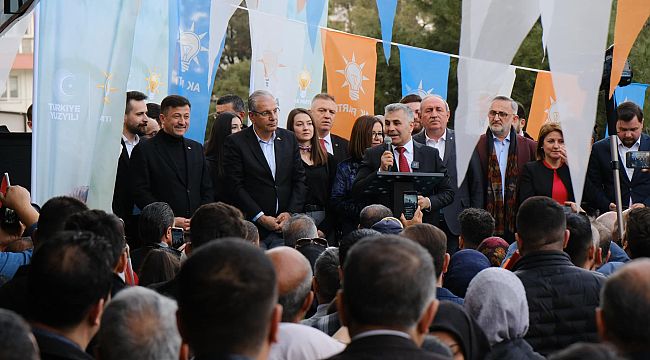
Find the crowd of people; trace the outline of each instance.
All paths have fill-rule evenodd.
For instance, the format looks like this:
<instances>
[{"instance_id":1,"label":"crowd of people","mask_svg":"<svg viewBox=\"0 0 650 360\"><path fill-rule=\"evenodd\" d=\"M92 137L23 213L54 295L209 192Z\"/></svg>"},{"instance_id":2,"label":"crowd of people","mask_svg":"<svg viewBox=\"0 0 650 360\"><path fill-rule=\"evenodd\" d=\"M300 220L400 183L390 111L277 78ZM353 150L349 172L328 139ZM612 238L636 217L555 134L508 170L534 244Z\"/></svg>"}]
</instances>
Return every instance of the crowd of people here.
<instances>
[{"instance_id":1,"label":"crowd of people","mask_svg":"<svg viewBox=\"0 0 650 360\"><path fill-rule=\"evenodd\" d=\"M255 90L246 103L234 94L218 98L205 146L184 136L190 124L191 103L183 96L169 95L160 104L148 103L145 93L127 92L120 154L111 212L88 208L79 198L56 196L40 206L31 203L29 191L15 184L1 196L0 242L0 359L586 359L650 359L650 231L650 173L621 161L619 173L623 207L623 229L618 228L613 174L608 140L594 142L582 202L576 204L571 179L571 156L566 152L560 123L544 123L535 142L526 132L526 115L522 105L506 96L495 96L486 115L490 125L476 146L462 183L458 185L455 133L448 126L452 112L443 97L409 95L385 108L384 114L357 118L348 140L331 133L338 111L335 99L326 93L315 96L309 109L297 108L287 112L286 128L278 127L280 110L273 93ZM624 160L628 151L650 151L650 137L643 133L643 113L635 103L623 102L617 109L618 156ZM393 191L409 172L437 178L434 183L408 190L417 192L415 212L407 215L385 183L388 175L396 175Z\"/></svg>"}]
</instances>

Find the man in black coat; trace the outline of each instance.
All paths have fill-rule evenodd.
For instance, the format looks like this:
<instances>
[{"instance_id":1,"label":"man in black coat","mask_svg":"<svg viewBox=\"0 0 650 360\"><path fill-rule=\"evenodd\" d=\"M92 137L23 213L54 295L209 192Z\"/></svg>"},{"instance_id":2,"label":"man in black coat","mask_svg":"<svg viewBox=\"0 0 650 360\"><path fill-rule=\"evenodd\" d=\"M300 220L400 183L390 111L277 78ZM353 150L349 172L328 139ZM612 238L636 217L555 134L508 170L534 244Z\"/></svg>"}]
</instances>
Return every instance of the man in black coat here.
<instances>
[{"instance_id":1,"label":"man in black coat","mask_svg":"<svg viewBox=\"0 0 650 360\"><path fill-rule=\"evenodd\" d=\"M314 120L314 123L321 146L325 148L326 152L333 155L336 165L349 157L348 148L349 143L346 139L331 133L337 110L337 105L334 98L330 95L325 93L315 95L312 101L310 111Z\"/></svg>"},{"instance_id":2,"label":"man in black coat","mask_svg":"<svg viewBox=\"0 0 650 360\"><path fill-rule=\"evenodd\" d=\"M423 145L412 140L411 133L413 126L413 111L406 105L397 103L386 106L385 113L385 131L392 139L391 151L387 151L385 146L378 146L368 149L365 154L352 189L353 197L364 198L371 203L380 203L388 206L391 202L388 196L377 194L364 194L364 190L373 182L377 175L377 171L440 173L445 173L444 178L436 185L432 194L418 194L418 205L424 213L424 221L433 225L438 225L438 210L452 203L454 196L454 190L450 184L446 169L442 162L437 149ZM401 214L393 214L397 217Z\"/></svg>"},{"instance_id":3,"label":"man in black coat","mask_svg":"<svg viewBox=\"0 0 650 360\"><path fill-rule=\"evenodd\" d=\"M525 200L519 208L516 221L517 229L516 238L518 247L522 256L512 269L523 283L528 301L530 326L525 338L536 351L544 355L560 350L576 342L598 342L598 338L595 320L595 311L599 304L600 289L605 279L601 274L580 268L573 264L568 254L562 251L569 240L569 232L566 227L566 219L562 205L547 197L536 196Z\"/></svg>"},{"instance_id":4,"label":"man in black coat","mask_svg":"<svg viewBox=\"0 0 650 360\"><path fill-rule=\"evenodd\" d=\"M202 145L183 136L189 127L190 121L190 103L186 98L176 95L171 95L162 100L161 107L161 121L162 129L151 139L136 146L133 151L130 166L132 177L135 204L141 209L151 203L159 201L168 203L176 216L175 221L175 226L189 229L189 220L194 212L199 206L213 201L214 197L210 176L206 163Z\"/></svg>"},{"instance_id":5,"label":"man in black coat","mask_svg":"<svg viewBox=\"0 0 650 360\"><path fill-rule=\"evenodd\" d=\"M343 352L330 358L334 360L362 359L445 359L445 357L419 349L439 306L435 296L435 272L432 258L424 248L407 239L398 236L384 235L379 237L362 239L351 248L343 269L343 285L336 298L340 318L344 326L348 327L351 342Z\"/></svg>"},{"instance_id":6,"label":"man in black coat","mask_svg":"<svg viewBox=\"0 0 650 360\"><path fill-rule=\"evenodd\" d=\"M292 213L302 212L306 195L305 174L295 135L289 131L278 127L278 109L275 97L267 91L260 90L251 94L248 101L249 117L253 126L227 137L224 146L224 166L233 204L243 212L245 217L255 223L260 231L260 245L268 248L285 245L280 235L285 221L289 219Z\"/></svg>"}]
</instances>

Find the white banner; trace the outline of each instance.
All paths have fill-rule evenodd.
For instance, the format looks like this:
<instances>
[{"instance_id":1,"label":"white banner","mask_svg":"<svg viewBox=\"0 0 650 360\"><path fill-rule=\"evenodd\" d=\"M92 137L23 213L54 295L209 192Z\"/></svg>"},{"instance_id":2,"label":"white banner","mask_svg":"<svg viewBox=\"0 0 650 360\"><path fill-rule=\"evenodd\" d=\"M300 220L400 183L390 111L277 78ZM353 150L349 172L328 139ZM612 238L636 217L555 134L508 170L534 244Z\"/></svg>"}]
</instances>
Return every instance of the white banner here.
<instances>
[{"instance_id":1,"label":"white banner","mask_svg":"<svg viewBox=\"0 0 650 360\"><path fill-rule=\"evenodd\" d=\"M220 59L216 58L219 56L222 42L223 42L230 18L231 18L239 5L241 4L242 0L212 0L210 9L211 13L210 18L211 19L209 29L209 45L208 62L209 72L211 75L208 81L208 86L212 87L212 83L214 80Z\"/></svg>"}]
</instances>

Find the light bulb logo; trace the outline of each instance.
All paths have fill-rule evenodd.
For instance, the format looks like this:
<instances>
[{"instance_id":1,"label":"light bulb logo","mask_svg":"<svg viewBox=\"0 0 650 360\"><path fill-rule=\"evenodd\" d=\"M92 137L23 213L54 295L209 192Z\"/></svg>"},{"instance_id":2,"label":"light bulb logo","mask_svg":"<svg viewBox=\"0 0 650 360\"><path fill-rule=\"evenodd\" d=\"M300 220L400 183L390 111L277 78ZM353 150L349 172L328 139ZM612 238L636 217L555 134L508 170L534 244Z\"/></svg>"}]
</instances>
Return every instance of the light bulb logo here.
<instances>
[{"instance_id":1,"label":"light bulb logo","mask_svg":"<svg viewBox=\"0 0 650 360\"><path fill-rule=\"evenodd\" d=\"M189 70L190 62L194 61L197 65L201 65L197 57L200 51L207 51L209 50L201 45L201 41L207 33L203 33L198 36L194 31L195 24L193 22L189 31L180 31L179 42L181 53L181 69L183 73Z\"/></svg>"},{"instance_id":2,"label":"light bulb logo","mask_svg":"<svg viewBox=\"0 0 650 360\"><path fill-rule=\"evenodd\" d=\"M147 86L146 88L149 94L149 96L152 96L159 93L159 87L164 84L161 80L161 74L157 72L155 68L153 70L149 68L149 76L145 78L146 83L147 81Z\"/></svg>"},{"instance_id":3,"label":"light bulb logo","mask_svg":"<svg viewBox=\"0 0 650 360\"><path fill-rule=\"evenodd\" d=\"M304 99L305 98L306 98L307 93L307 89L311 83L311 76L309 72L306 68L302 68L304 69L299 73L298 80L300 91L300 97Z\"/></svg>"},{"instance_id":4,"label":"light bulb logo","mask_svg":"<svg viewBox=\"0 0 650 360\"><path fill-rule=\"evenodd\" d=\"M559 122L560 120L560 116L557 104L557 101L551 97L549 98L550 102L548 109L545 110L546 117L545 122Z\"/></svg>"},{"instance_id":5,"label":"light bulb logo","mask_svg":"<svg viewBox=\"0 0 650 360\"><path fill-rule=\"evenodd\" d=\"M363 75L363 69L366 63L357 64L354 52L350 61L348 61L343 55L343 59L346 65L344 70L336 70L336 72L345 75L345 80L341 87L349 86L349 95L350 99L355 101L359 100L359 90L365 94L365 90L363 89L362 82L370 79Z\"/></svg>"},{"instance_id":6,"label":"light bulb logo","mask_svg":"<svg viewBox=\"0 0 650 360\"><path fill-rule=\"evenodd\" d=\"M283 64L280 64L279 59L278 53L274 51L268 49L263 51L262 56L258 61L258 62L262 63L264 70L264 75L265 85L268 89L270 86L270 82L272 78L275 78L276 71L281 67L287 67Z\"/></svg>"}]
</instances>

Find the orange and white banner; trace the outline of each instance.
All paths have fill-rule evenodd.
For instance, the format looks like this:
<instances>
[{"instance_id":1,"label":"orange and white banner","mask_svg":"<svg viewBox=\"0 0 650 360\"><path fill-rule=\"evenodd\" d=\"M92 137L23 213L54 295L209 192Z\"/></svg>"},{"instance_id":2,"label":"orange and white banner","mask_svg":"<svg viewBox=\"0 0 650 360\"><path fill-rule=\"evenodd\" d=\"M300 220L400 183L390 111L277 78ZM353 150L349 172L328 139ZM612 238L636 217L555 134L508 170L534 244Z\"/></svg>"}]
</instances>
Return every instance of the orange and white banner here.
<instances>
[{"instance_id":1,"label":"orange and white banner","mask_svg":"<svg viewBox=\"0 0 650 360\"><path fill-rule=\"evenodd\" d=\"M360 116L374 113L375 80L377 59L376 46L376 40L349 34L330 31L323 31L323 50L327 75L327 92L334 97L338 107L336 119L332 132L342 137L349 138L354 121Z\"/></svg>"},{"instance_id":2,"label":"orange and white banner","mask_svg":"<svg viewBox=\"0 0 650 360\"><path fill-rule=\"evenodd\" d=\"M557 99L553 85L551 73L545 72L539 72L537 76L532 101L527 123L527 133L537 140L540 128L547 121L560 122L559 112L555 104Z\"/></svg>"}]
</instances>

